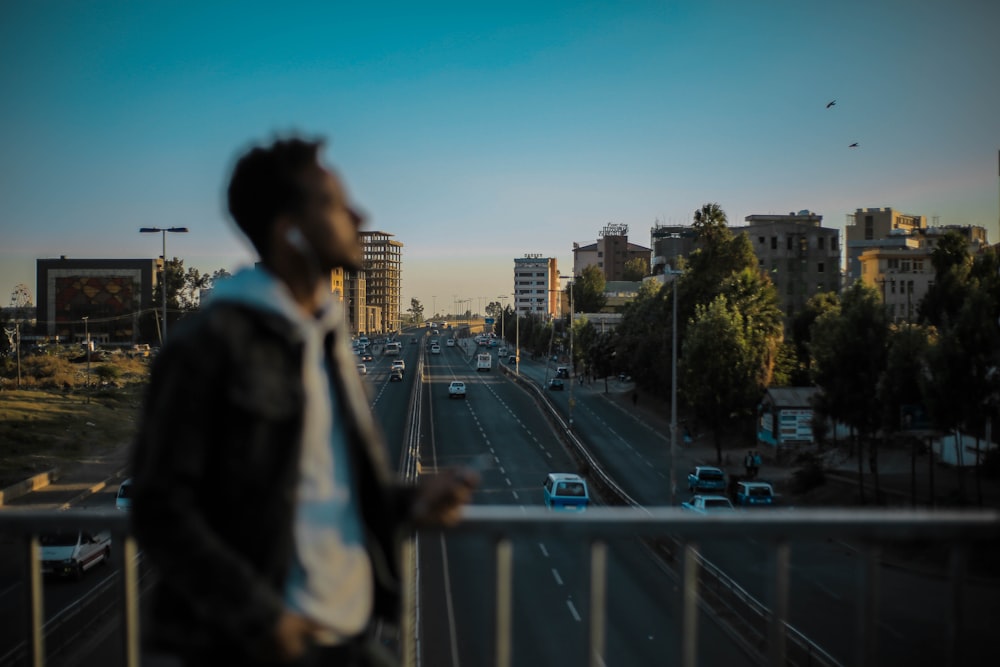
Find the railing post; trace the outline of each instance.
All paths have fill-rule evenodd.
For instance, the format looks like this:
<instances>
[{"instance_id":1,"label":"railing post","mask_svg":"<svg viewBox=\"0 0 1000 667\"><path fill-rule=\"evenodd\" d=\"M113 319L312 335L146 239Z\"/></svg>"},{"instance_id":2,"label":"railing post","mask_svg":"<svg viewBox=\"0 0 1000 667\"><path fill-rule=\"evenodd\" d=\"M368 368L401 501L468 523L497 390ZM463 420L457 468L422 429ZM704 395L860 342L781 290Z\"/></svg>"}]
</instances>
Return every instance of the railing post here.
<instances>
[{"instance_id":1,"label":"railing post","mask_svg":"<svg viewBox=\"0 0 1000 667\"><path fill-rule=\"evenodd\" d=\"M856 664L860 667L878 664L877 658L878 650L877 644L878 600L878 582L880 550L875 544L865 544L863 558L859 566L859 598L858 603L856 645L858 652Z\"/></svg>"},{"instance_id":2,"label":"railing post","mask_svg":"<svg viewBox=\"0 0 1000 667\"><path fill-rule=\"evenodd\" d=\"M681 608L680 667L697 667L697 612L699 573L699 553L698 544L693 542L685 542L682 547L681 564Z\"/></svg>"},{"instance_id":3,"label":"railing post","mask_svg":"<svg viewBox=\"0 0 1000 667\"><path fill-rule=\"evenodd\" d=\"M773 557L773 593L769 632L768 653L771 666L780 667L786 664L786 625L788 618L789 576L788 571L790 555L790 548L787 540L781 540L774 546Z\"/></svg>"},{"instance_id":4,"label":"railing post","mask_svg":"<svg viewBox=\"0 0 1000 667\"><path fill-rule=\"evenodd\" d=\"M603 659L605 648L605 635L606 621L605 617L606 603L606 594L607 544L601 540L591 543L590 620L590 646L588 664L592 667L602 667L605 663Z\"/></svg>"},{"instance_id":5,"label":"railing post","mask_svg":"<svg viewBox=\"0 0 1000 667\"><path fill-rule=\"evenodd\" d=\"M498 540L496 547L497 571L496 590L496 614L495 645L496 667L509 667L512 663L511 647L512 639L512 610L513 582L512 543L508 538Z\"/></svg>"},{"instance_id":6,"label":"railing post","mask_svg":"<svg viewBox=\"0 0 1000 667\"><path fill-rule=\"evenodd\" d=\"M39 536L35 534L28 535L26 552L28 579L28 601L29 611L27 620L29 635L29 652L30 664L34 667L43 667L45 663L44 628L44 608L41 569L41 553Z\"/></svg>"},{"instance_id":7,"label":"railing post","mask_svg":"<svg viewBox=\"0 0 1000 667\"><path fill-rule=\"evenodd\" d=\"M138 551L136 541L133 536L129 535L124 537L123 562L124 596L123 605L123 632L125 663L128 667L139 667L140 663L139 636L139 608L138 563Z\"/></svg>"}]
</instances>

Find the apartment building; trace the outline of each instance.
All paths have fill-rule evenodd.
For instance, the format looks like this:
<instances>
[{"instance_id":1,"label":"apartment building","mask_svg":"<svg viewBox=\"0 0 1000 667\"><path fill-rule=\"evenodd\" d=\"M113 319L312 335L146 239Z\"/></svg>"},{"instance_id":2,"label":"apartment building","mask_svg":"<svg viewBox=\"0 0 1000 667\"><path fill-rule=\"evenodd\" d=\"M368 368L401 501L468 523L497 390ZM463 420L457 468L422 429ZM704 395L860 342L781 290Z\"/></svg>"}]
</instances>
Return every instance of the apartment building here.
<instances>
[{"instance_id":1,"label":"apartment building","mask_svg":"<svg viewBox=\"0 0 1000 667\"><path fill-rule=\"evenodd\" d=\"M786 324L803 309L809 298L818 293L833 291L839 293L841 286L841 243L839 230L822 226L822 215L806 210L785 214L749 215L745 219L749 226L732 228L733 234L746 233L750 240L761 271L770 277L775 286Z\"/></svg>"},{"instance_id":2,"label":"apartment building","mask_svg":"<svg viewBox=\"0 0 1000 667\"><path fill-rule=\"evenodd\" d=\"M363 264L367 299L364 305L377 307L380 311L379 332L389 333L399 331L400 327L401 278L402 250L404 244L393 239L393 234L381 231L361 231L363 246ZM364 333L374 332L371 327L366 326Z\"/></svg>"},{"instance_id":3,"label":"apartment building","mask_svg":"<svg viewBox=\"0 0 1000 667\"><path fill-rule=\"evenodd\" d=\"M625 281L625 267L628 261L638 258L645 261L647 268L650 264L651 249L628 241L629 225L617 223L608 223L599 233L599 237L596 242L584 245L573 243L574 262L573 267L573 275L578 276L582 274L583 269L589 266L596 266L602 270L606 281Z\"/></svg>"},{"instance_id":4,"label":"apartment building","mask_svg":"<svg viewBox=\"0 0 1000 667\"><path fill-rule=\"evenodd\" d=\"M977 226L934 226L891 229L887 238L859 242L860 254L857 260L859 268L859 279L879 290L889 316L893 322L911 322L916 319L919 304L934 282L935 273L931 258L938 243L948 232L956 232L965 238L971 255L977 253L988 245L985 228Z\"/></svg>"},{"instance_id":5,"label":"apartment building","mask_svg":"<svg viewBox=\"0 0 1000 667\"><path fill-rule=\"evenodd\" d=\"M556 259L543 257L539 254L526 254L521 258L514 258L514 309L519 316L532 315L547 317L554 317L560 314L559 301L560 285Z\"/></svg>"},{"instance_id":6,"label":"apartment building","mask_svg":"<svg viewBox=\"0 0 1000 667\"><path fill-rule=\"evenodd\" d=\"M849 285L861 277L860 255L870 248L880 247L882 241L893 236L906 235L926 229L927 225L926 217L901 213L890 207L881 208L858 208L854 214L848 214L845 231L846 243L846 284Z\"/></svg>"}]
</instances>

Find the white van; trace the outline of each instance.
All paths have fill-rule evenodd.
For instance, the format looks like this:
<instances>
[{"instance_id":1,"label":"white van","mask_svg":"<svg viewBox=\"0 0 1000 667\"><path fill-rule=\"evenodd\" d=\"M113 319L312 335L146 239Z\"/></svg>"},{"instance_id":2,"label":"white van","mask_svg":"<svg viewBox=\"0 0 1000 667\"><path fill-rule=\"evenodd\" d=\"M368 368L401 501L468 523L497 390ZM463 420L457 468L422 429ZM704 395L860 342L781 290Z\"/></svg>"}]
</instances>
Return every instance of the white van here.
<instances>
[{"instance_id":1,"label":"white van","mask_svg":"<svg viewBox=\"0 0 1000 667\"><path fill-rule=\"evenodd\" d=\"M40 535L42 574L76 578L80 579L85 571L95 566L109 561L111 548L111 536L109 530L93 534L86 531L62 532Z\"/></svg>"}]
</instances>

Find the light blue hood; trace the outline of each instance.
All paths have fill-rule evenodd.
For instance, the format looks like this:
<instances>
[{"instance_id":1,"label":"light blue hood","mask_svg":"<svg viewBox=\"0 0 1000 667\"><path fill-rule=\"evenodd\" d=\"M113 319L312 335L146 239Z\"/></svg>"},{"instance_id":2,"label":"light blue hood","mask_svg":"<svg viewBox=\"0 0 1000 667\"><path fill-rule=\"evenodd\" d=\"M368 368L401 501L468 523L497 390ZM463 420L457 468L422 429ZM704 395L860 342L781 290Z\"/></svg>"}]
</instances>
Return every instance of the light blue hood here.
<instances>
[{"instance_id":1,"label":"light blue hood","mask_svg":"<svg viewBox=\"0 0 1000 667\"><path fill-rule=\"evenodd\" d=\"M266 269L261 268L245 268L228 278L217 282L208 296L205 303L226 302L241 304L262 311L276 313L293 322L302 320L302 315L295 303L290 292L285 285Z\"/></svg>"}]
</instances>

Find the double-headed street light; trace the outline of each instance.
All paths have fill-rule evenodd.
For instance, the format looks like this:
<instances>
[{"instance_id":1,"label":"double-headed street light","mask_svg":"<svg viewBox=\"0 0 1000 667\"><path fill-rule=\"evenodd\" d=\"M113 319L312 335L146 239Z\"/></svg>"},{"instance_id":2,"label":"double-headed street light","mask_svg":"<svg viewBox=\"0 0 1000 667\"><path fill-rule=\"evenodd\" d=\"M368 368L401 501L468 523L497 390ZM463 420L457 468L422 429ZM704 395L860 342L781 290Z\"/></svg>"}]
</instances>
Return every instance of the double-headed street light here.
<instances>
[{"instance_id":1,"label":"double-headed street light","mask_svg":"<svg viewBox=\"0 0 1000 667\"><path fill-rule=\"evenodd\" d=\"M166 285L166 248L165 243L166 233L187 233L189 230L185 227L171 227L167 228L149 227L141 227L139 233L162 233L162 273L161 284L162 304L161 347L165 342L167 331L167 308Z\"/></svg>"}]
</instances>

